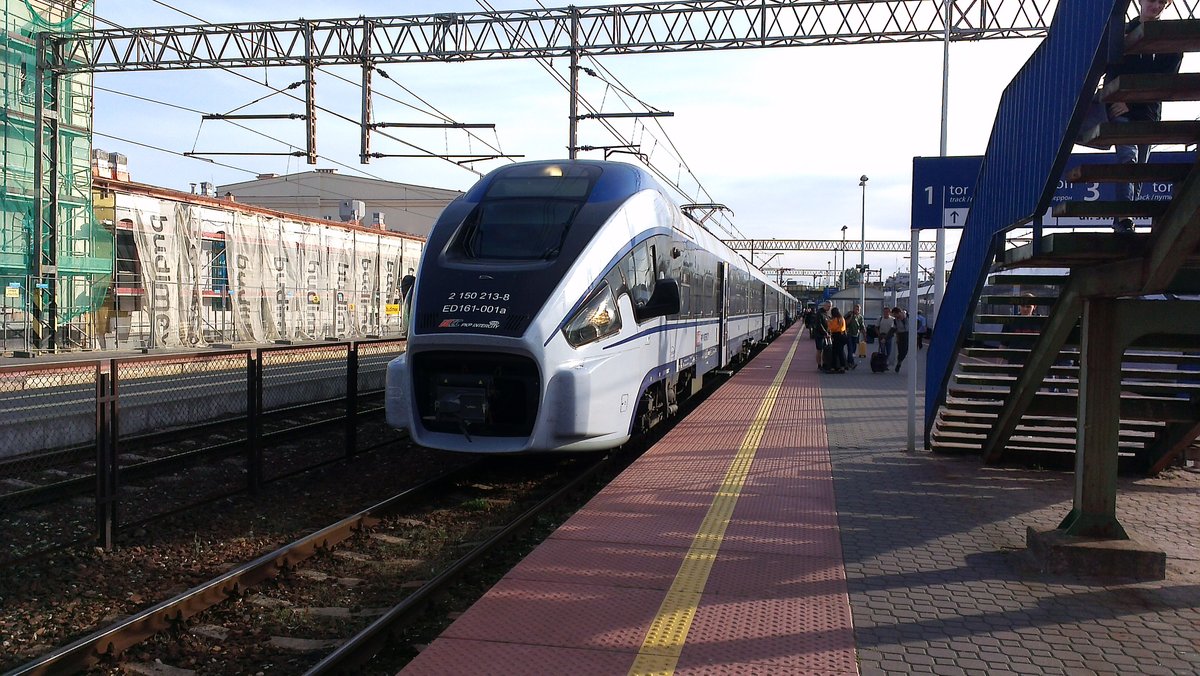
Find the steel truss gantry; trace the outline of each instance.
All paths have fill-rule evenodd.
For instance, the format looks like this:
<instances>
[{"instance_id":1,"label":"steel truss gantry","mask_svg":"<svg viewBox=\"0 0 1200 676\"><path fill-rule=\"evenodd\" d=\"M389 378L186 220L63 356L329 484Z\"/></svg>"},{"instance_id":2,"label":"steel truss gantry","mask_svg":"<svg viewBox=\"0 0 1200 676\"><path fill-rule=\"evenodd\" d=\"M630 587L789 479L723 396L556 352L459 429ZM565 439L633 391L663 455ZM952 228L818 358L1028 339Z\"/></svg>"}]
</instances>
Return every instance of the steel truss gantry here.
<instances>
[{"instance_id":1,"label":"steel truss gantry","mask_svg":"<svg viewBox=\"0 0 1200 676\"><path fill-rule=\"evenodd\" d=\"M315 163L315 68L330 65L356 65L362 67L362 162L370 161L371 77L378 64L560 57L570 57L574 76L580 56L698 51L820 45L990 39L1045 36L1058 0L680 0L584 7L389 17L186 25L93 30L39 35L36 91L55 92L59 78L72 74L150 70L300 66L306 70L307 161ZM56 99L50 98L39 108L36 143L46 157L35 174L37 245L43 250L54 246L57 220L54 153L59 131ZM48 287L35 303L38 347L55 348L56 261L52 252L40 258L37 273ZM1189 9L1200 0L1178 0Z\"/></svg>"},{"instance_id":2,"label":"steel truss gantry","mask_svg":"<svg viewBox=\"0 0 1200 676\"><path fill-rule=\"evenodd\" d=\"M598 6L410 16L166 26L74 32L53 38L46 65L59 73L173 69L319 65L567 57L580 52L591 56L814 45L942 41L946 31L945 3L931 0L682 0ZM950 39L971 40L1044 36L1058 1L1054 0L951 0Z\"/></svg>"},{"instance_id":3,"label":"steel truss gantry","mask_svg":"<svg viewBox=\"0 0 1200 676\"><path fill-rule=\"evenodd\" d=\"M857 251L863 249L861 241L827 240L772 239L744 239L740 240L723 240L726 245L735 250L756 252L775 251ZM865 244L865 252L883 252L910 253L911 243L906 240L867 240ZM936 242L921 241L919 245L919 253L936 253Z\"/></svg>"}]
</instances>

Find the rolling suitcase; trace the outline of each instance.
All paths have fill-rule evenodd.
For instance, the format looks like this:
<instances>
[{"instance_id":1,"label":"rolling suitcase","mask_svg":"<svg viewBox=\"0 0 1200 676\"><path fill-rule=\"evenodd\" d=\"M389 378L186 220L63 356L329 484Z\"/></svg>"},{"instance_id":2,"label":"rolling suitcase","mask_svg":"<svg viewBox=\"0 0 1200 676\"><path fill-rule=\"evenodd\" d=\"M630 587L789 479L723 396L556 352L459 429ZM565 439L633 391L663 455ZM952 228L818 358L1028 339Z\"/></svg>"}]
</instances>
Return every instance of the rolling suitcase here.
<instances>
[{"instance_id":1,"label":"rolling suitcase","mask_svg":"<svg viewBox=\"0 0 1200 676\"><path fill-rule=\"evenodd\" d=\"M871 355L870 362L871 370L876 373L888 371L888 359L886 354L877 351Z\"/></svg>"}]
</instances>

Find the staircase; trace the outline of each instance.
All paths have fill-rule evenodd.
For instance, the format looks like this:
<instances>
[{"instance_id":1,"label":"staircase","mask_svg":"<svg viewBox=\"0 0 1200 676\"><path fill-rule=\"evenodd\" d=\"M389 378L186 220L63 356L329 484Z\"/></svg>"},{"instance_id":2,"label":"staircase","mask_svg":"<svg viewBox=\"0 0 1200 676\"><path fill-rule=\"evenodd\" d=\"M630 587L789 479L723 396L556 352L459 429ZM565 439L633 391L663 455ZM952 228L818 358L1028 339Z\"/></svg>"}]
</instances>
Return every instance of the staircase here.
<instances>
[{"instance_id":1,"label":"staircase","mask_svg":"<svg viewBox=\"0 0 1200 676\"><path fill-rule=\"evenodd\" d=\"M928 441L936 453L980 453L987 462L1077 468L1076 450L1086 444L1116 450L1119 471L1153 474L1179 461L1200 434L1200 177L1193 164L1155 163L1153 154L1147 165L1096 164L1079 166L1065 178L1092 183L1173 182L1171 200L1066 202L1055 206L1055 216L1152 218L1150 232L1126 233L1096 232L1036 233L1032 242L1004 250L996 259L979 300L972 332L953 367L943 401L934 418ZM1200 100L1200 73L1182 73L1175 76L1124 76L1104 85L1105 101ZM1159 122L1102 124L1086 133L1099 144L1195 144L1200 138L1200 122L1166 120ZM1159 21L1147 23L1125 41L1126 52L1200 51L1200 20ZM1029 302L1040 308L1032 317L1015 314L1014 307Z\"/></svg>"},{"instance_id":2,"label":"staircase","mask_svg":"<svg viewBox=\"0 0 1200 676\"><path fill-rule=\"evenodd\" d=\"M931 449L940 454L985 454L989 462L1069 470L1075 464L1080 368L1079 329L1077 320L1037 387L1035 396L1021 414L1007 439L984 448L1026 363L1058 296L1059 286L1069 278L1065 275L1012 274L997 269L990 277L972 335L973 345L965 348L959 358L945 404L939 409L931 433ZM1121 358L1121 393L1118 453L1122 473L1155 473L1177 458L1196 435L1194 428L1200 403L1200 352L1187 354L1188 345L1181 345L1178 337L1162 336L1137 342ZM1021 316L1010 311L1023 303L1040 308L1033 316ZM1155 312L1154 300L1146 300L1148 312ZM993 314L1002 307L1011 310L1006 314Z\"/></svg>"}]
</instances>

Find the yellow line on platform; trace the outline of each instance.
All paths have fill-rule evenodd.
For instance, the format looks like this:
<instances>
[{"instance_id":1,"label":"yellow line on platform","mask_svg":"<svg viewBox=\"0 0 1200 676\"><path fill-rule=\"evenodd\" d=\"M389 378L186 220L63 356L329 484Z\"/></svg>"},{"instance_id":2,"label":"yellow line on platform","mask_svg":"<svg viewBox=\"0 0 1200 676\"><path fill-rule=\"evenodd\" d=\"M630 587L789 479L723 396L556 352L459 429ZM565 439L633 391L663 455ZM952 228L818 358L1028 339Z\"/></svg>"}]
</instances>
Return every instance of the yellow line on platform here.
<instances>
[{"instance_id":1,"label":"yellow line on platform","mask_svg":"<svg viewBox=\"0 0 1200 676\"><path fill-rule=\"evenodd\" d=\"M712 567L715 561L726 530L756 454L782 384L799 343L799 332L763 400L735 458L732 462L661 606L628 673L632 676L671 676L674 672Z\"/></svg>"}]
</instances>

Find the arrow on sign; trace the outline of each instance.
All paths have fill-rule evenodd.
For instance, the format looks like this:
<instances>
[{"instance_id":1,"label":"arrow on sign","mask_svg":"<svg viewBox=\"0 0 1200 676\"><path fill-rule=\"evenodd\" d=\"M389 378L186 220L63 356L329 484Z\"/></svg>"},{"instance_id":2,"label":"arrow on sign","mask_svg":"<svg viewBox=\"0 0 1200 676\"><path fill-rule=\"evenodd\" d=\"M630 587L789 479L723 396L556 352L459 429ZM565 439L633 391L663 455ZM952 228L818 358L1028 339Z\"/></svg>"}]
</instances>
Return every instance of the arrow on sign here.
<instances>
[{"instance_id":1,"label":"arrow on sign","mask_svg":"<svg viewBox=\"0 0 1200 676\"><path fill-rule=\"evenodd\" d=\"M957 208L953 209L943 209L943 219L942 228L961 228L965 223L969 209L967 208Z\"/></svg>"}]
</instances>

